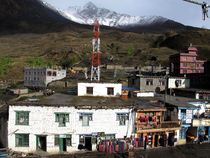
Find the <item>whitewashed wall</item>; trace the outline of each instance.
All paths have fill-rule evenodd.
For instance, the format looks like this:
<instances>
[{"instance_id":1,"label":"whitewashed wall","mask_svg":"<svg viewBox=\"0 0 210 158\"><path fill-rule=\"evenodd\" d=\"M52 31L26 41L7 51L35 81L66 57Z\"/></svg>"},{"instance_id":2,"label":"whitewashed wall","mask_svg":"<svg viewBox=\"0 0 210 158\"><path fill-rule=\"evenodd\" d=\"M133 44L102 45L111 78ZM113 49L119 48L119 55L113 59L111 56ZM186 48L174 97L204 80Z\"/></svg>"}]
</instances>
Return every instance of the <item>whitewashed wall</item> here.
<instances>
[{"instance_id":1,"label":"whitewashed wall","mask_svg":"<svg viewBox=\"0 0 210 158\"><path fill-rule=\"evenodd\" d=\"M43 106L45 107L37 106L10 106L9 111L8 132L8 144L9 148L11 148L16 151L23 151L28 152L37 150L36 149L36 135L48 135L47 140L47 151L51 152L60 150L58 148L58 147L54 148L54 135L57 134L71 134L75 132L74 108L72 107L49 107ZM15 134L19 134L17 133L28 133L30 134L29 143L30 148L26 147L22 148L23 147L15 147ZM15 125L16 114L15 111L30 111L29 116L29 125ZM56 122L55 121L55 112L62 112L69 113L69 119L70 121L66 123L66 127L59 127L58 123Z\"/></svg>"},{"instance_id":2,"label":"whitewashed wall","mask_svg":"<svg viewBox=\"0 0 210 158\"><path fill-rule=\"evenodd\" d=\"M116 113L129 113L132 111L128 109L118 109L110 110L112 109L90 110L78 110L73 107L69 107L41 106L10 106L9 109L8 134L8 147L16 151L28 152L32 152L36 150L36 135L47 135L47 151L52 153L59 152L59 147L54 145L54 135L67 134L72 134L72 147L68 147L66 151L76 151L79 143L79 134L90 134L98 132L105 132L105 134L116 134L116 138L122 138L127 135L129 138L132 132L133 119L132 114L129 114L129 120L127 121L125 126L120 126L118 121L116 121ZM16 114L15 111L30 111L29 116L29 125L15 125ZM19 133L24 134L30 134L29 139L29 147L15 147L15 134ZM62 112L69 113L69 122L66 123L66 127L59 127L58 123L55 120L55 112ZM89 126L82 126L82 121L79 121L79 114L85 112L92 113L93 120L90 122Z\"/></svg>"},{"instance_id":3,"label":"whitewashed wall","mask_svg":"<svg viewBox=\"0 0 210 158\"><path fill-rule=\"evenodd\" d=\"M66 77L66 70L51 69L47 68L25 68L24 71L24 86L31 87L46 87L50 82L62 79ZM56 72L56 76L49 76L47 75L47 71L49 71Z\"/></svg>"},{"instance_id":4,"label":"whitewashed wall","mask_svg":"<svg viewBox=\"0 0 210 158\"><path fill-rule=\"evenodd\" d=\"M107 87L113 87L114 89L114 95L112 96L117 96L121 95L122 88L122 84L116 83L78 83L78 96L86 96L89 94L86 94L86 88L89 87L93 87L93 95L90 96L101 96L110 97L110 95L107 95Z\"/></svg>"},{"instance_id":5,"label":"whitewashed wall","mask_svg":"<svg viewBox=\"0 0 210 158\"><path fill-rule=\"evenodd\" d=\"M77 134L89 134L97 132L105 132L105 134L116 134L116 138L124 138L124 136L128 135L130 136L132 131L131 131L133 120L130 120L126 121L126 125L125 126L121 126L119 125L119 121L116 120L116 114L119 113L129 113L130 117L131 116L130 112L132 112L128 109L116 109L112 110L110 109L104 110L106 109L101 109L99 110L77 110L78 115L76 115L77 128L76 130ZM79 121L79 113L92 113L93 121L88 122L90 123L89 126L82 126L82 121Z\"/></svg>"},{"instance_id":6,"label":"whitewashed wall","mask_svg":"<svg viewBox=\"0 0 210 158\"><path fill-rule=\"evenodd\" d=\"M66 77L66 70L60 70L48 69L45 71L56 71L56 74L58 75L54 76L46 76L46 84L47 84L53 81L60 80Z\"/></svg>"}]
</instances>

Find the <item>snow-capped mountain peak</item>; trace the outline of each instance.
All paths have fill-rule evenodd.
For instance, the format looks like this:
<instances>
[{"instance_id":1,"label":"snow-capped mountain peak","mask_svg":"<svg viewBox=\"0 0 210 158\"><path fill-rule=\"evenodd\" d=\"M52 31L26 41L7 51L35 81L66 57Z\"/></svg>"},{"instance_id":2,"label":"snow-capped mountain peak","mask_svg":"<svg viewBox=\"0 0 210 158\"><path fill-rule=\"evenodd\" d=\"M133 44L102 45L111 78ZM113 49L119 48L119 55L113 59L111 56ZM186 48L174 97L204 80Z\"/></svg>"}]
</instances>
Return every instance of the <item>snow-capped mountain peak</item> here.
<instances>
[{"instance_id":1,"label":"snow-capped mountain peak","mask_svg":"<svg viewBox=\"0 0 210 158\"><path fill-rule=\"evenodd\" d=\"M84 9L97 9L97 6L93 3L90 1L84 5L83 8Z\"/></svg>"},{"instance_id":2,"label":"snow-capped mountain peak","mask_svg":"<svg viewBox=\"0 0 210 158\"><path fill-rule=\"evenodd\" d=\"M132 16L125 14L119 14L113 11L103 8L99 8L94 4L91 2L89 2L82 7L70 7L66 10L63 10L63 12L70 20L83 24L87 24L92 25L94 21L97 18L99 20L100 24L113 27L120 27L134 25L144 26L155 23L162 23L168 20L169 19L158 16Z\"/></svg>"}]
</instances>

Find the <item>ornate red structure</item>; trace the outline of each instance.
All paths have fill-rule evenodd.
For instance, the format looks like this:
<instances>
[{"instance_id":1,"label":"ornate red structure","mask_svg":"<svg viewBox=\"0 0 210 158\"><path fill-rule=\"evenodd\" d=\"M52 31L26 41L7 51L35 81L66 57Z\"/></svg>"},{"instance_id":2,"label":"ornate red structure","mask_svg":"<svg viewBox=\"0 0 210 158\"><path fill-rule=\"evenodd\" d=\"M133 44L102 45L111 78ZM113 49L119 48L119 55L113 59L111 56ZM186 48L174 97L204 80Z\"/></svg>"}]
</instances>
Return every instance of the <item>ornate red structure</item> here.
<instances>
[{"instance_id":1,"label":"ornate red structure","mask_svg":"<svg viewBox=\"0 0 210 158\"><path fill-rule=\"evenodd\" d=\"M200 73L204 73L204 60L198 60L197 57L198 57L197 53L198 51L196 47L190 46L186 52L173 55L171 55L169 59L170 59L170 74L174 76L178 75L187 74Z\"/></svg>"},{"instance_id":2,"label":"ornate red structure","mask_svg":"<svg viewBox=\"0 0 210 158\"><path fill-rule=\"evenodd\" d=\"M100 31L100 25L98 21L99 20L95 20L94 24L93 25L93 34L92 47L93 45L92 54L92 59L91 76L91 81L93 80L97 80L100 81L100 37L99 39Z\"/></svg>"}]
</instances>

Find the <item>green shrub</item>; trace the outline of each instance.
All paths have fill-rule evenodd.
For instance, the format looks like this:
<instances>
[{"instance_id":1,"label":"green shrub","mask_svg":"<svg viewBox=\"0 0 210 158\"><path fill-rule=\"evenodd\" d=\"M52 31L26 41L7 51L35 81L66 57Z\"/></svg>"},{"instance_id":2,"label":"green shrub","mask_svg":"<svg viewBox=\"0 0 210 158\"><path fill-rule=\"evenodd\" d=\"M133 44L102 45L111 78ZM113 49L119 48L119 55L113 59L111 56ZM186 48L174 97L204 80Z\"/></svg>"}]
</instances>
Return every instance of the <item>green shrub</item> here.
<instances>
[{"instance_id":1,"label":"green shrub","mask_svg":"<svg viewBox=\"0 0 210 158\"><path fill-rule=\"evenodd\" d=\"M0 58L0 76L2 76L6 74L10 67L13 62L12 59L11 59L8 57L3 57L5 58Z\"/></svg>"},{"instance_id":2,"label":"green shrub","mask_svg":"<svg viewBox=\"0 0 210 158\"><path fill-rule=\"evenodd\" d=\"M50 68L53 64L53 62L49 60L47 60L41 57L32 57L34 58L30 58L27 62L28 66L33 67L44 67L49 66Z\"/></svg>"}]
</instances>

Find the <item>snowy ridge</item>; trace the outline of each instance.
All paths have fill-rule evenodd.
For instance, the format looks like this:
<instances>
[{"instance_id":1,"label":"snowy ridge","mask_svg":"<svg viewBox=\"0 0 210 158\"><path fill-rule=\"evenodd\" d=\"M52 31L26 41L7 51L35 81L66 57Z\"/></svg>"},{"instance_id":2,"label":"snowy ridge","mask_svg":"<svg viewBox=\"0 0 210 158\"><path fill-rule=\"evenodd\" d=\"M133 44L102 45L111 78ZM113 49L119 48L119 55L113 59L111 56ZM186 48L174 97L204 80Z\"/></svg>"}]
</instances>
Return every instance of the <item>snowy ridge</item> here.
<instances>
[{"instance_id":1,"label":"snowy ridge","mask_svg":"<svg viewBox=\"0 0 210 158\"><path fill-rule=\"evenodd\" d=\"M39 0L43 5L49 8L55 12L56 12L67 19L69 19L68 15L67 17L66 14L60 9L55 7L44 0Z\"/></svg>"},{"instance_id":2,"label":"snowy ridge","mask_svg":"<svg viewBox=\"0 0 210 158\"><path fill-rule=\"evenodd\" d=\"M170 19L168 19L160 16L132 16L125 14L119 14L113 11L103 8L99 8L95 6L92 2L89 2L82 7L70 7L67 9L62 11L65 17L75 22L83 24L87 24L92 25L95 19L98 19L100 23L100 24L113 27L120 27L133 25L144 26L157 23L163 23Z\"/></svg>"}]
</instances>

